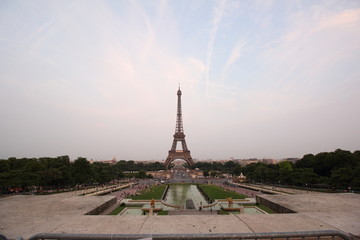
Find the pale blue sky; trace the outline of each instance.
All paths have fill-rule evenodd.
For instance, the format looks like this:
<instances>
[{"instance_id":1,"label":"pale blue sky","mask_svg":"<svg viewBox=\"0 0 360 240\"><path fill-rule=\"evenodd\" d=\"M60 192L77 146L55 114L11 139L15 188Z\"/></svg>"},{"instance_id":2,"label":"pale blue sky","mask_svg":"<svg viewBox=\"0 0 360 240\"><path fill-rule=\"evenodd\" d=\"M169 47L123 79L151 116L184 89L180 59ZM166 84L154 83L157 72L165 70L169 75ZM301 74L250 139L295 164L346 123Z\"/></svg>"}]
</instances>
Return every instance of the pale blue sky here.
<instances>
[{"instance_id":1,"label":"pale blue sky","mask_svg":"<svg viewBox=\"0 0 360 240\"><path fill-rule=\"evenodd\" d=\"M10 1L0 0L0 158L17 157L34 157L68 155L72 158L81 156L98 160L107 159L164 160L172 143L176 117L176 91L180 82L183 95L183 118L187 144L195 159L262 158L301 157L305 154L338 149L359 150L360 142L360 1L314 1L262 1L94 1Z\"/></svg>"}]
</instances>

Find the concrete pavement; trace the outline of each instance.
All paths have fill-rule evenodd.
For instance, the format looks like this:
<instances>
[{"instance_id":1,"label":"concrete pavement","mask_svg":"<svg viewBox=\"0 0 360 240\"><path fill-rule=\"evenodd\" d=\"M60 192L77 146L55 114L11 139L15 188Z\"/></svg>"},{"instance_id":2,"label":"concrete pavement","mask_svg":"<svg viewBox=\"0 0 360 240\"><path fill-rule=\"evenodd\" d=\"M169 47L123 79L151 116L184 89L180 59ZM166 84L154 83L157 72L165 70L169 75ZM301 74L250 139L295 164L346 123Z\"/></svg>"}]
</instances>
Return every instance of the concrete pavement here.
<instances>
[{"instance_id":1,"label":"concrete pavement","mask_svg":"<svg viewBox=\"0 0 360 240\"><path fill-rule=\"evenodd\" d=\"M147 234L164 233L168 234L185 233L235 233L301 231L330 230L339 230L359 236L360 232L360 195L354 194L308 194L286 195L261 195L262 198L290 209L297 213L282 214L250 215L246 214L210 215L142 216L126 216L84 215L110 201L115 202L115 196L118 201L145 188L144 184L119 191L107 196L74 196L74 193L68 193L40 196L22 195L0 198L0 233L12 239L21 236L26 239L35 234L43 232L52 233L81 233L122 234ZM228 188L247 195L260 193L238 188Z\"/></svg>"},{"instance_id":2,"label":"concrete pavement","mask_svg":"<svg viewBox=\"0 0 360 240\"><path fill-rule=\"evenodd\" d=\"M281 195L260 195L261 198L284 207L304 216L319 220L345 232L352 233L353 235L360 236L360 195L352 193L313 193L311 194Z\"/></svg>"}]
</instances>

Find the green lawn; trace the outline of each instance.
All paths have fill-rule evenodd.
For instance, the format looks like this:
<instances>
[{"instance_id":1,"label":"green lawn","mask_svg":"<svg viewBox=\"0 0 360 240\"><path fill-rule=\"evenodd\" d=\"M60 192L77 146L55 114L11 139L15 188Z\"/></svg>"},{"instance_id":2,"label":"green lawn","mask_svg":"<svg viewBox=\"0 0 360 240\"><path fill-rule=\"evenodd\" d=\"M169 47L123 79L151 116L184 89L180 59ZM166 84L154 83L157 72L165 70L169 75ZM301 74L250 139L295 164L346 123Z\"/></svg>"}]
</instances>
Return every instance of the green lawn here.
<instances>
[{"instance_id":1,"label":"green lawn","mask_svg":"<svg viewBox=\"0 0 360 240\"><path fill-rule=\"evenodd\" d=\"M165 190L167 185L161 185L159 186L152 186L149 188L139 193L141 194L130 197L134 200L149 200L153 199L156 200L160 200Z\"/></svg>"},{"instance_id":2,"label":"green lawn","mask_svg":"<svg viewBox=\"0 0 360 240\"><path fill-rule=\"evenodd\" d=\"M157 215L168 215L168 211L159 211Z\"/></svg>"},{"instance_id":3,"label":"green lawn","mask_svg":"<svg viewBox=\"0 0 360 240\"><path fill-rule=\"evenodd\" d=\"M246 198L246 196L239 194L233 191L225 190L224 188L214 185L213 185L202 184L198 186L203 189L203 190L208 196L209 197L213 199L224 199L229 198L238 199L242 199Z\"/></svg>"},{"instance_id":4,"label":"green lawn","mask_svg":"<svg viewBox=\"0 0 360 240\"><path fill-rule=\"evenodd\" d=\"M111 215L117 215L127 206L119 206L110 213L108 214Z\"/></svg>"},{"instance_id":5,"label":"green lawn","mask_svg":"<svg viewBox=\"0 0 360 240\"><path fill-rule=\"evenodd\" d=\"M261 204L257 205L255 204L253 204L251 205L261 209L262 210L268 213L273 213L275 212L266 206Z\"/></svg>"},{"instance_id":6,"label":"green lawn","mask_svg":"<svg viewBox=\"0 0 360 240\"><path fill-rule=\"evenodd\" d=\"M217 214L218 212L218 215L229 215L230 213L226 211L221 209L222 210L218 210Z\"/></svg>"}]
</instances>

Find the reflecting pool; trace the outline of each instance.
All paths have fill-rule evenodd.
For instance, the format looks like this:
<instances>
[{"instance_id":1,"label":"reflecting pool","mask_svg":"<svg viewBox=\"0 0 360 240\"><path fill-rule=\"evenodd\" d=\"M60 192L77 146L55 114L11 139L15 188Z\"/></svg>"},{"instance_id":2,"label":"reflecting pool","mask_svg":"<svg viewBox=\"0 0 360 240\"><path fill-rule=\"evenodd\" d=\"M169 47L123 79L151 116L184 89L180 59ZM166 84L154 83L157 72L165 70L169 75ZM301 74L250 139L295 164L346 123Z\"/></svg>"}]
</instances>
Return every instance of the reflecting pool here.
<instances>
[{"instance_id":1,"label":"reflecting pool","mask_svg":"<svg viewBox=\"0 0 360 240\"><path fill-rule=\"evenodd\" d=\"M203 205L207 205L206 201L198 189L196 185L184 184L170 184L169 187L167 194L165 198L165 202L169 204L179 206L184 209L186 209L186 200L192 200L194 205L195 210L196 209L200 209L198 208ZM164 206L165 211L166 210L171 210L175 208L173 208Z\"/></svg>"},{"instance_id":2,"label":"reflecting pool","mask_svg":"<svg viewBox=\"0 0 360 240\"><path fill-rule=\"evenodd\" d=\"M119 214L122 215L142 215L144 214L141 208L126 208Z\"/></svg>"},{"instance_id":3,"label":"reflecting pool","mask_svg":"<svg viewBox=\"0 0 360 240\"><path fill-rule=\"evenodd\" d=\"M245 211L242 213L239 212L241 211L228 211L229 213L238 214L266 214L265 212L260 209L256 207L249 206L245 206L243 209Z\"/></svg>"}]
</instances>

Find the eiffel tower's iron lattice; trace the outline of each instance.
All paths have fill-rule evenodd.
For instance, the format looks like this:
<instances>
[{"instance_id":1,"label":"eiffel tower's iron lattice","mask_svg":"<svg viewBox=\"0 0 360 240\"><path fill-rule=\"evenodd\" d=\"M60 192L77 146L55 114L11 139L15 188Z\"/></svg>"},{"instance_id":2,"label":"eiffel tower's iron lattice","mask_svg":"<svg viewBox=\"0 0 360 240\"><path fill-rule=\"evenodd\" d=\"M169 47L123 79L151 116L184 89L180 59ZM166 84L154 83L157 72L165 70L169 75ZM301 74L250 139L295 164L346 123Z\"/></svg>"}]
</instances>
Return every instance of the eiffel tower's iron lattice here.
<instances>
[{"instance_id":1,"label":"eiffel tower's iron lattice","mask_svg":"<svg viewBox=\"0 0 360 240\"><path fill-rule=\"evenodd\" d=\"M185 139L185 135L183 129L182 113L181 102L181 97L182 93L179 86L179 90L177 92L178 99L177 104L177 113L176 124L175 133L173 136L174 138L172 146L165 163L166 168L168 169L171 163L172 162L177 159L180 159L185 160L191 167L194 163L194 162L187 147ZM176 149L177 145L178 142L182 142L181 143L182 150L178 150Z\"/></svg>"}]
</instances>

